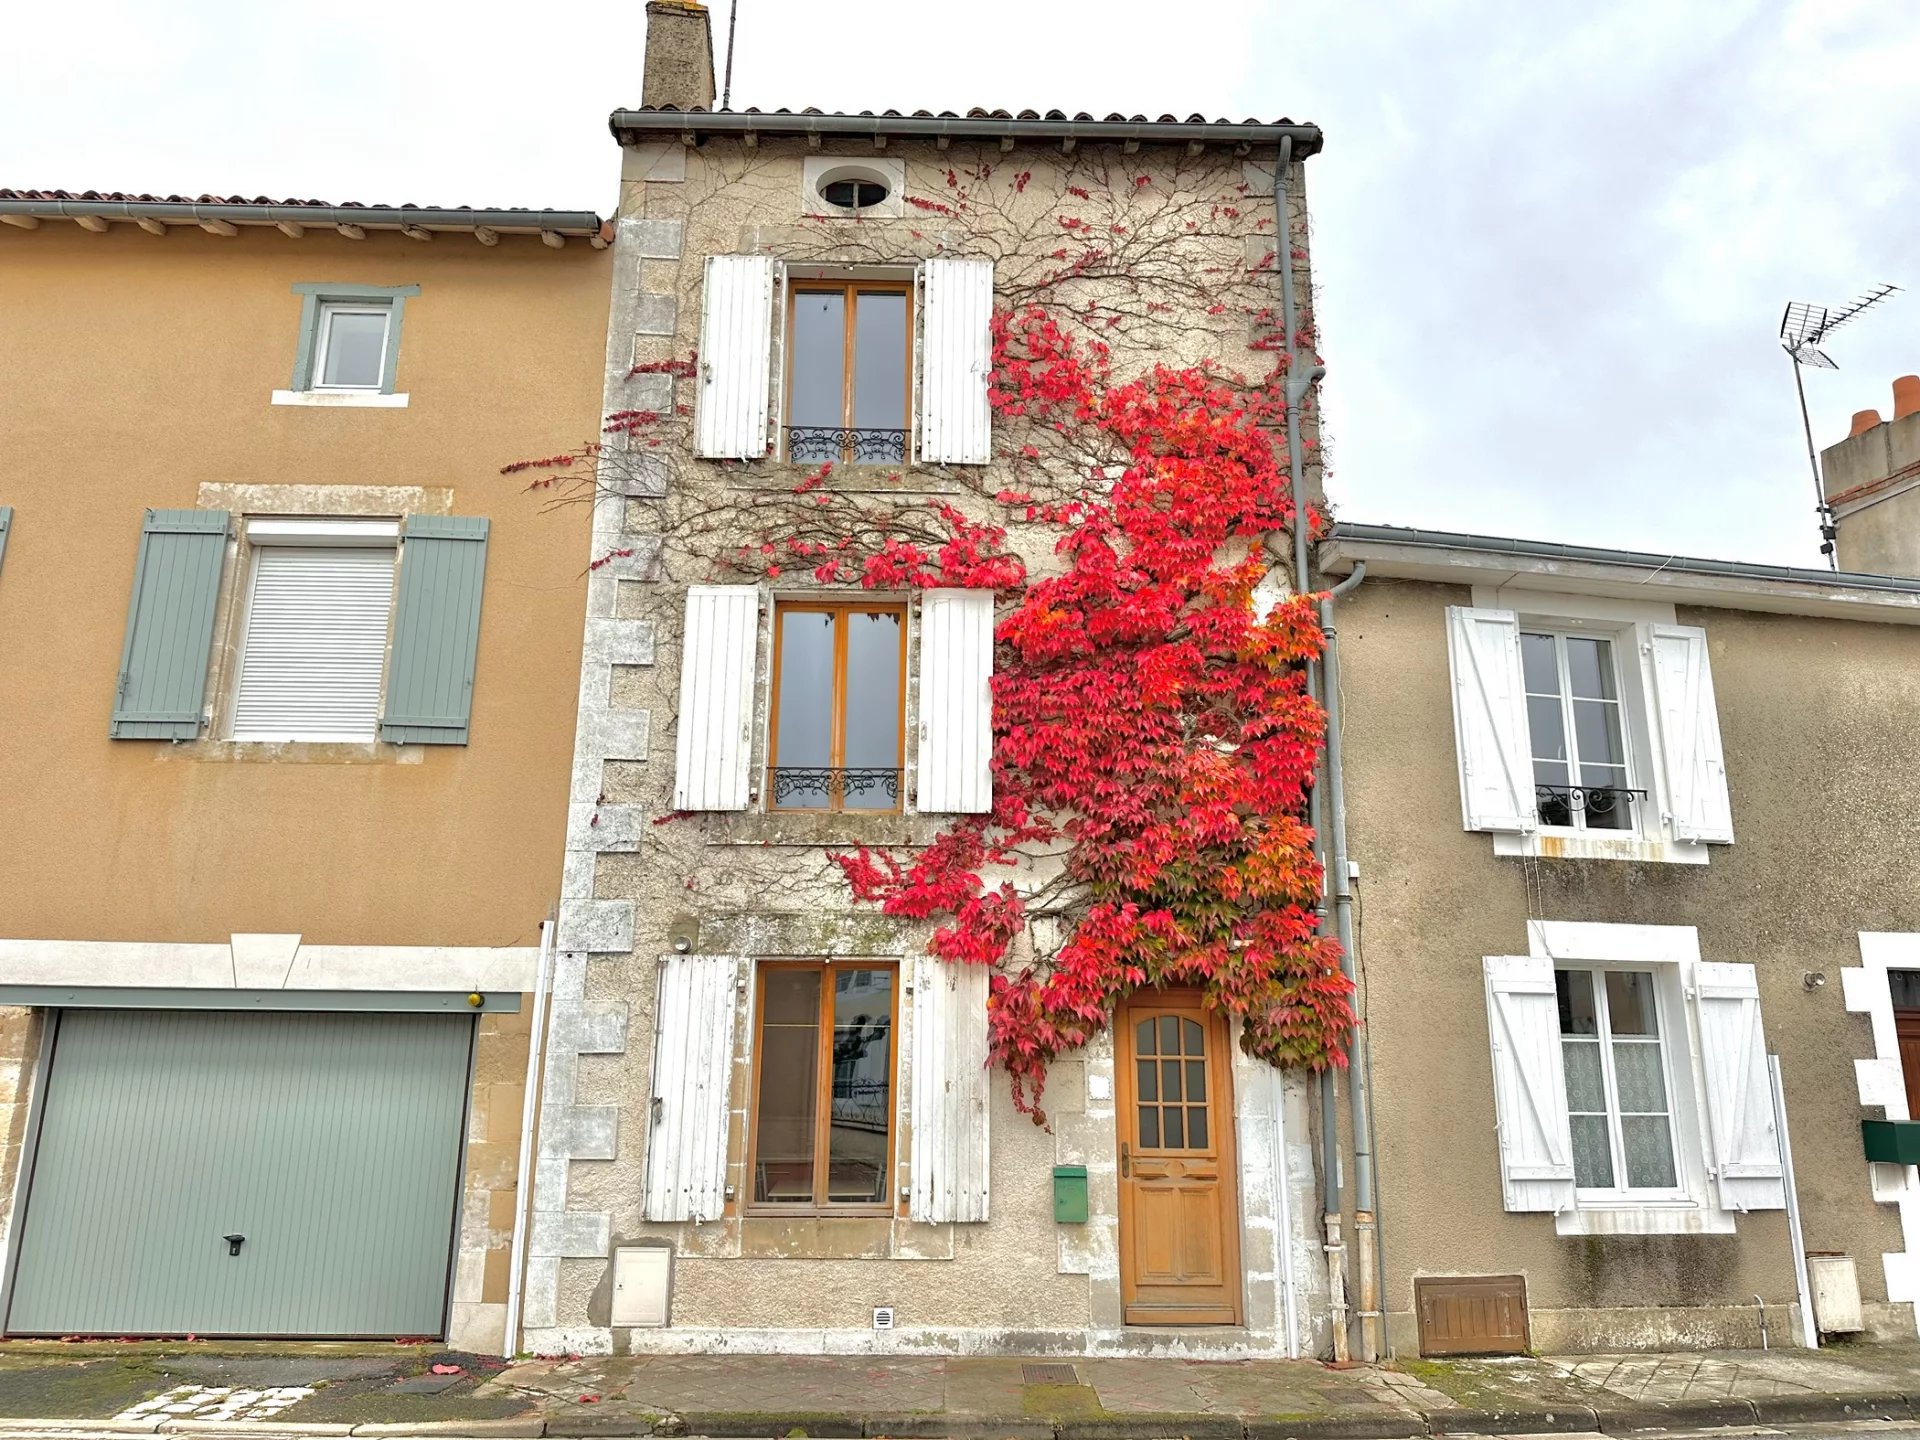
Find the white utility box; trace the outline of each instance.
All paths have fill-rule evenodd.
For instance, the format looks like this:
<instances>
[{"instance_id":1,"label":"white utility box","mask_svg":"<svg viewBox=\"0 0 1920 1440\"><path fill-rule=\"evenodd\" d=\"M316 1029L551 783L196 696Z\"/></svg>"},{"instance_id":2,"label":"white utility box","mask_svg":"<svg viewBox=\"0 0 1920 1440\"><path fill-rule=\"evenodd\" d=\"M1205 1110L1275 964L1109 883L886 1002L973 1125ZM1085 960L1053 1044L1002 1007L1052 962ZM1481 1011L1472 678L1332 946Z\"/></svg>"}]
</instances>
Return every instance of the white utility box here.
<instances>
[{"instance_id":1,"label":"white utility box","mask_svg":"<svg viewBox=\"0 0 1920 1440\"><path fill-rule=\"evenodd\" d=\"M617 1246L614 1255L611 1325L615 1327L664 1327L668 1324L672 1250L664 1245Z\"/></svg>"},{"instance_id":2,"label":"white utility box","mask_svg":"<svg viewBox=\"0 0 1920 1440\"><path fill-rule=\"evenodd\" d=\"M1816 1326L1821 1333L1840 1334L1860 1333L1864 1328L1861 1296L1855 1260L1849 1254L1810 1254L1806 1258Z\"/></svg>"}]
</instances>

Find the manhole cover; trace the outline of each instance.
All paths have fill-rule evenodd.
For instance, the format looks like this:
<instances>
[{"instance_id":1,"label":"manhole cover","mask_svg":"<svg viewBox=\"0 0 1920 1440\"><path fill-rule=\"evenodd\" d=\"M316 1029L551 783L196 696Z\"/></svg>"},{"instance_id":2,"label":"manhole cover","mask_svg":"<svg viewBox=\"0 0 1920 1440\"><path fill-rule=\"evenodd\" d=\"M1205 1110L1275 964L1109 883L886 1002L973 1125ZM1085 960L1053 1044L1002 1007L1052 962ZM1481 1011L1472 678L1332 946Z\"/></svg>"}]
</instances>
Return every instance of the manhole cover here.
<instances>
[{"instance_id":1,"label":"manhole cover","mask_svg":"<svg viewBox=\"0 0 1920 1440\"><path fill-rule=\"evenodd\" d=\"M1022 1364L1023 1383L1031 1385L1039 1384L1058 1385L1075 1385L1079 1383L1075 1369L1071 1364L1059 1363Z\"/></svg>"}]
</instances>

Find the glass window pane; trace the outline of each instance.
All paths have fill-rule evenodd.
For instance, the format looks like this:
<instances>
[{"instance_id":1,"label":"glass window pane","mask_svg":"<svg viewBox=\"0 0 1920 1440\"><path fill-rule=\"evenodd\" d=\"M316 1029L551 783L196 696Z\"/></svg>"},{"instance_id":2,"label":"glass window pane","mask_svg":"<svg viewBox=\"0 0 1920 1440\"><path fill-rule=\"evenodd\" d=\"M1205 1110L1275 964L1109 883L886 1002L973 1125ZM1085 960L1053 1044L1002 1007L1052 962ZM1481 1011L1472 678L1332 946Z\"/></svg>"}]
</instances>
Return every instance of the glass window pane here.
<instances>
[{"instance_id":1,"label":"glass window pane","mask_svg":"<svg viewBox=\"0 0 1920 1440\"><path fill-rule=\"evenodd\" d=\"M1207 1113L1203 1107L1189 1107L1186 1114L1187 1124L1187 1138L1190 1149L1204 1149L1208 1147Z\"/></svg>"},{"instance_id":2,"label":"glass window pane","mask_svg":"<svg viewBox=\"0 0 1920 1440\"><path fill-rule=\"evenodd\" d=\"M1600 1045L1596 1040L1570 1039L1562 1041L1564 1071L1569 1111L1605 1114L1606 1105Z\"/></svg>"},{"instance_id":3,"label":"glass window pane","mask_svg":"<svg viewBox=\"0 0 1920 1440\"><path fill-rule=\"evenodd\" d=\"M1156 1029L1155 1022L1150 1019L1139 1023L1136 1029L1136 1050L1139 1054L1151 1056L1157 1052L1155 1043Z\"/></svg>"},{"instance_id":4,"label":"glass window pane","mask_svg":"<svg viewBox=\"0 0 1920 1440\"><path fill-rule=\"evenodd\" d=\"M1579 1115L1571 1117L1571 1132L1576 1185L1582 1188L1612 1189L1614 1185L1611 1145L1606 1117L1602 1115Z\"/></svg>"},{"instance_id":5,"label":"glass window pane","mask_svg":"<svg viewBox=\"0 0 1920 1440\"><path fill-rule=\"evenodd\" d=\"M1190 1056L1204 1055L1204 1032L1200 1023L1190 1020L1182 1020L1182 1030L1184 1053Z\"/></svg>"},{"instance_id":6,"label":"glass window pane","mask_svg":"<svg viewBox=\"0 0 1920 1440\"><path fill-rule=\"evenodd\" d=\"M1158 1067L1155 1061L1148 1059L1136 1060L1138 1099L1145 1101L1153 1101L1158 1099Z\"/></svg>"},{"instance_id":7,"label":"glass window pane","mask_svg":"<svg viewBox=\"0 0 1920 1440\"><path fill-rule=\"evenodd\" d=\"M892 1111L891 1019L893 971L885 968L853 972L868 983L836 987L832 1044L833 1069L829 1131L828 1201L843 1203L872 1203L885 1201L888 1140Z\"/></svg>"},{"instance_id":8,"label":"glass window pane","mask_svg":"<svg viewBox=\"0 0 1920 1440\"><path fill-rule=\"evenodd\" d=\"M1609 1029L1614 1036L1654 1036L1658 1034L1652 973L1645 972L1608 971L1606 978Z\"/></svg>"},{"instance_id":9,"label":"glass window pane","mask_svg":"<svg viewBox=\"0 0 1920 1440\"><path fill-rule=\"evenodd\" d=\"M1622 830L1633 827L1635 797L1626 792L1626 771L1622 768L1582 766L1581 783L1585 788L1583 813L1586 825L1591 829Z\"/></svg>"},{"instance_id":10,"label":"glass window pane","mask_svg":"<svg viewBox=\"0 0 1920 1440\"><path fill-rule=\"evenodd\" d=\"M327 313L323 366L319 383L323 386L379 388L383 375L388 314L379 312L331 311Z\"/></svg>"},{"instance_id":11,"label":"glass window pane","mask_svg":"<svg viewBox=\"0 0 1920 1440\"><path fill-rule=\"evenodd\" d=\"M1181 1062L1174 1060L1161 1060L1162 1080L1161 1100L1166 1101L1178 1101L1183 1098L1182 1089Z\"/></svg>"},{"instance_id":12,"label":"glass window pane","mask_svg":"<svg viewBox=\"0 0 1920 1440\"><path fill-rule=\"evenodd\" d=\"M1610 644L1607 640L1576 636L1565 639L1571 695L1576 698L1616 699Z\"/></svg>"},{"instance_id":13,"label":"glass window pane","mask_svg":"<svg viewBox=\"0 0 1920 1440\"><path fill-rule=\"evenodd\" d=\"M833 697L835 615L827 612L782 608L777 615L780 644L780 664L775 763L774 807L825 809L830 799L831 732Z\"/></svg>"},{"instance_id":14,"label":"glass window pane","mask_svg":"<svg viewBox=\"0 0 1920 1440\"><path fill-rule=\"evenodd\" d=\"M1920 971L1888 970L1888 976L1893 1007L1905 1009L1920 1009Z\"/></svg>"},{"instance_id":15,"label":"glass window pane","mask_svg":"<svg viewBox=\"0 0 1920 1440\"><path fill-rule=\"evenodd\" d=\"M1204 1102L1206 1098L1206 1062L1202 1060L1190 1060L1185 1063L1186 1075L1186 1099L1192 1102Z\"/></svg>"},{"instance_id":16,"label":"glass window pane","mask_svg":"<svg viewBox=\"0 0 1920 1440\"><path fill-rule=\"evenodd\" d=\"M791 429L829 430L832 434L789 434L789 458L800 463L840 459L839 429L845 425L846 305L844 292L799 292L795 294L788 342L790 381L788 425Z\"/></svg>"},{"instance_id":17,"label":"glass window pane","mask_svg":"<svg viewBox=\"0 0 1920 1440\"><path fill-rule=\"evenodd\" d=\"M1179 1040L1178 1017L1172 1016L1163 1016L1158 1020L1159 1032L1159 1054L1176 1057L1180 1052Z\"/></svg>"},{"instance_id":18,"label":"glass window pane","mask_svg":"<svg viewBox=\"0 0 1920 1440\"><path fill-rule=\"evenodd\" d=\"M1163 1148L1172 1149L1180 1149L1185 1148L1182 1107L1175 1105L1163 1106Z\"/></svg>"},{"instance_id":19,"label":"glass window pane","mask_svg":"<svg viewBox=\"0 0 1920 1440\"><path fill-rule=\"evenodd\" d=\"M1625 759L1620 730L1619 705L1613 702L1577 699L1573 701L1574 726L1579 758L1583 765L1623 765Z\"/></svg>"},{"instance_id":20,"label":"glass window pane","mask_svg":"<svg viewBox=\"0 0 1920 1440\"><path fill-rule=\"evenodd\" d=\"M1159 1110L1157 1106L1142 1104L1139 1108L1139 1143L1142 1148L1158 1148L1160 1144Z\"/></svg>"},{"instance_id":21,"label":"glass window pane","mask_svg":"<svg viewBox=\"0 0 1920 1440\"><path fill-rule=\"evenodd\" d=\"M1658 1042L1626 1041L1614 1043L1613 1051L1616 1085L1620 1107L1623 1112L1666 1113L1667 1107L1661 1048Z\"/></svg>"},{"instance_id":22,"label":"glass window pane","mask_svg":"<svg viewBox=\"0 0 1920 1440\"><path fill-rule=\"evenodd\" d=\"M889 810L897 807L901 752L901 639L903 615L898 611L876 612L849 611L845 616L847 639L847 688L845 701L844 808Z\"/></svg>"},{"instance_id":23,"label":"glass window pane","mask_svg":"<svg viewBox=\"0 0 1920 1440\"><path fill-rule=\"evenodd\" d=\"M756 1203L813 1204L821 973L813 970L768 969L763 985L758 1068L754 1193Z\"/></svg>"},{"instance_id":24,"label":"glass window pane","mask_svg":"<svg viewBox=\"0 0 1920 1440\"><path fill-rule=\"evenodd\" d=\"M1595 1008L1592 973L1587 971L1557 970L1555 975L1561 1035L1598 1035L1597 1013Z\"/></svg>"},{"instance_id":25,"label":"glass window pane","mask_svg":"<svg viewBox=\"0 0 1920 1440\"><path fill-rule=\"evenodd\" d=\"M1565 742L1563 708L1558 697L1530 697L1526 699L1532 755L1539 760L1565 761L1568 757Z\"/></svg>"},{"instance_id":26,"label":"glass window pane","mask_svg":"<svg viewBox=\"0 0 1920 1440\"><path fill-rule=\"evenodd\" d=\"M1664 1115L1656 1116L1625 1116L1622 1121L1623 1140L1628 1188L1672 1189L1677 1185L1668 1120Z\"/></svg>"},{"instance_id":27,"label":"glass window pane","mask_svg":"<svg viewBox=\"0 0 1920 1440\"><path fill-rule=\"evenodd\" d=\"M1525 689L1529 694L1559 695L1559 683L1554 637L1546 634L1524 633L1520 636Z\"/></svg>"},{"instance_id":28,"label":"glass window pane","mask_svg":"<svg viewBox=\"0 0 1920 1440\"><path fill-rule=\"evenodd\" d=\"M869 433L859 437L853 459L874 462L903 462L905 455L907 364L907 296L902 292L858 292L855 309L854 426Z\"/></svg>"}]
</instances>

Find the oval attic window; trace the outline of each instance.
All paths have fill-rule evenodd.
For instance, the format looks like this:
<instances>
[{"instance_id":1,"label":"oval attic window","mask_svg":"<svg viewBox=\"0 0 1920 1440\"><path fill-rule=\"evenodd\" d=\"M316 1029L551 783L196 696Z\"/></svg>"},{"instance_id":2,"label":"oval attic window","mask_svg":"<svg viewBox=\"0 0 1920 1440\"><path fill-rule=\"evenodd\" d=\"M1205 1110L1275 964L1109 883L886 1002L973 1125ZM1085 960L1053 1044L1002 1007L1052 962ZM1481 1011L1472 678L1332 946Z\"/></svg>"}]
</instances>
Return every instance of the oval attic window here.
<instances>
[{"instance_id":1,"label":"oval attic window","mask_svg":"<svg viewBox=\"0 0 1920 1440\"><path fill-rule=\"evenodd\" d=\"M841 210L855 211L875 206L888 199L889 187L882 181L872 177L834 179L821 186L820 194L827 203Z\"/></svg>"}]
</instances>

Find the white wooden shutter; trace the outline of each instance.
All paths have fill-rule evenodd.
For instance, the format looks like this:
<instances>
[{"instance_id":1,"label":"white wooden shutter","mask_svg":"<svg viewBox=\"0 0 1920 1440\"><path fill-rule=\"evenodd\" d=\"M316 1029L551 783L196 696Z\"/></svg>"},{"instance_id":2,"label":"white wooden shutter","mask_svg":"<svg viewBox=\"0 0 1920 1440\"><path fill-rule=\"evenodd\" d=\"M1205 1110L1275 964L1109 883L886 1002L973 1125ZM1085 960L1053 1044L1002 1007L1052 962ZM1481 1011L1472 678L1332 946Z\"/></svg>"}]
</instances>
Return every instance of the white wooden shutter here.
<instances>
[{"instance_id":1,"label":"white wooden shutter","mask_svg":"<svg viewBox=\"0 0 1920 1440\"><path fill-rule=\"evenodd\" d=\"M369 741L375 739L394 590L395 552L391 547L306 547L262 545L256 551L237 681L231 735L236 740Z\"/></svg>"},{"instance_id":2,"label":"white wooden shutter","mask_svg":"<svg viewBox=\"0 0 1920 1440\"><path fill-rule=\"evenodd\" d=\"M1767 1065L1755 965L1703 962L1694 969L1694 981L1709 1122L1722 1208L1738 1211L1785 1208L1784 1179Z\"/></svg>"},{"instance_id":3,"label":"white wooden shutter","mask_svg":"<svg viewBox=\"0 0 1920 1440\"><path fill-rule=\"evenodd\" d=\"M759 620L759 593L754 585L733 586L690 586L686 600L679 710L677 722L674 809L684 811L744 810L749 804L752 703Z\"/></svg>"},{"instance_id":4,"label":"white wooden shutter","mask_svg":"<svg viewBox=\"0 0 1920 1440\"><path fill-rule=\"evenodd\" d=\"M1653 678L1655 726L1663 758L1667 789L1666 803L1675 839L1720 844L1733 844L1732 816L1705 631L1696 627L1656 624L1643 627Z\"/></svg>"},{"instance_id":5,"label":"white wooden shutter","mask_svg":"<svg viewBox=\"0 0 1920 1440\"><path fill-rule=\"evenodd\" d=\"M1449 606L1446 616L1453 691L1453 706L1465 830L1522 832L1534 829L1537 821L1517 615L1510 611Z\"/></svg>"},{"instance_id":6,"label":"white wooden shutter","mask_svg":"<svg viewBox=\"0 0 1920 1440\"><path fill-rule=\"evenodd\" d=\"M710 255L705 262L696 418L696 453L702 457L746 459L766 454L771 371L772 329L775 260L762 255Z\"/></svg>"},{"instance_id":7,"label":"white wooden shutter","mask_svg":"<svg viewBox=\"0 0 1920 1440\"><path fill-rule=\"evenodd\" d=\"M1505 1207L1508 1211L1559 1211L1573 1208L1575 1185L1553 962L1544 957L1485 957L1484 969L1495 1087L1496 1114Z\"/></svg>"},{"instance_id":8,"label":"white wooden shutter","mask_svg":"<svg viewBox=\"0 0 1920 1440\"><path fill-rule=\"evenodd\" d=\"M930 589L922 593L920 609L920 661L917 808L921 813L983 813L991 810L991 680L993 656L994 593L983 589Z\"/></svg>"},{"instance_id":9,"label":"white wooden shutter","mask_svg":"<svg viewBox=\"0 0 1920 1440\"><path fill-rule=\"evenodd\" d=\"M647 1151L645 1217L654 1221L712 1220L724 1213L737 980L741 961L731 956L667 955L660 960L654 1043L651 1121Z\"/></svg>"},{"instance_id":10,"label":"white wooden shutter","mask_svg":"<svg viewBox=\"0 0 1920 1440\"><path fill-rule=\"evenodd\" d=\"M911 1097L910 1216L917 1222L985 1222L988 1218L989 1164L988 967L919 957L914 970Z\"/></svg>"},{"instance_id":11,"label":"white wooden shutter","mask_svg":"<svg viewBox=\"0 0 1920 1440\"><path fill-rule=\"evenodd\" d=\"M989 259L937 258L924 261L920 274L922 305L919 453L921 460L936 463L986 464L991 460L988 378L991 365L990 331L993 297L993 264Z\"/></svg>"}]
</instances>

